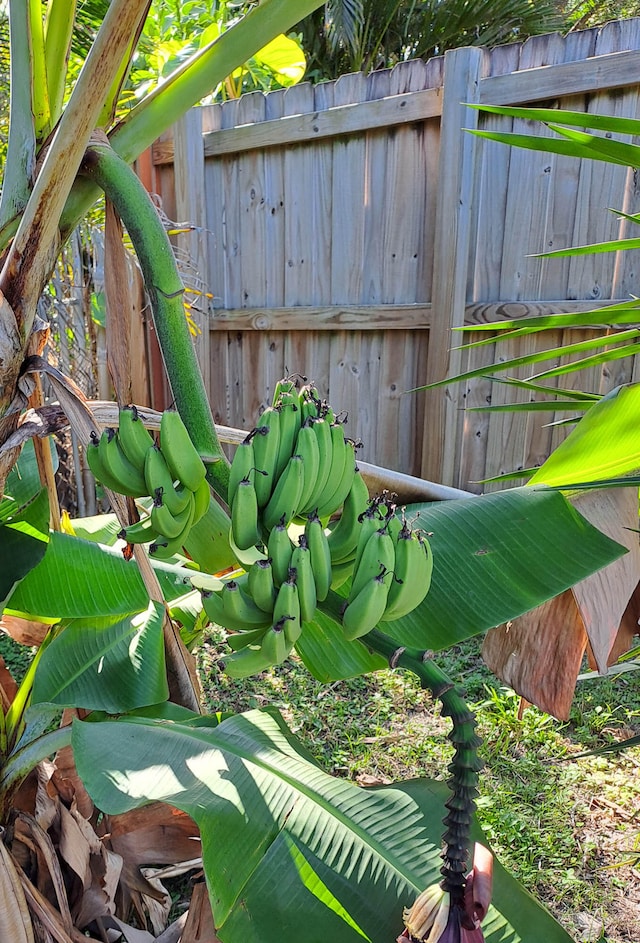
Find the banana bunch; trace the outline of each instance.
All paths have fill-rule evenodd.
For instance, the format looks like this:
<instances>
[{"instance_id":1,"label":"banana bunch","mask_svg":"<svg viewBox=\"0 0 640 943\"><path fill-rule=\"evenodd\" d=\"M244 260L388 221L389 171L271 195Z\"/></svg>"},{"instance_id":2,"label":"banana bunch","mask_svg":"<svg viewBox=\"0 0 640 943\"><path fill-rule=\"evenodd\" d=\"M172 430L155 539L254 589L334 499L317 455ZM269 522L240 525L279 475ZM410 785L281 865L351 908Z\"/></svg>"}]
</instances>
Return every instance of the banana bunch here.
<instances>
[{"instance_id":1,"label":"banana bunch","mask_svg":"<svg viewBox=\"0 0 640 943\"><path fill-rule=\"evenodd\" d=\"M349 493L356 473L355 442L344 435L343 425L328 404L322 401L316 388L308 383L298 389L293 379L283 379L277 385L273 402L260 416L259 423L237 448L231 465L228 495L231 517L233 542L242 551L265 542L273 529L283 521L286 526L295 520L302 522L313 512L321 519L327 519L341 508Z\"/></svg>"},{"instance_id":2,"label":"banana bunch","mask_svg":"<svg viewBox=\"0 0 640 943\"><path fill-rule=\"evenodd\" d=\"M229 630L227 641L233 652L225 661L225 671L233 678L243 678L283 662L290 654L302 631L303 624L315 618L317 603L324 600L329 592L331 577L331 564L326 534L320 518L311 514L295 545L284 522L279 523L271 532L268 544L269 557L256 560L243 574L224 584L222 591L203 593L203 608L211 621Z\"/></svg>"},{"instance_id":3,"label":"banana bunch","mask_svg":"<svg viewBox=\"0 0 640 943\"><path fill-rule=\"evenodd\" d=\"M166 411L162 414L159 446L140 419L136 406L127 406L119 411L118 429L106 428L100 437L93 433L86 451L87 462L96 479L113 491L134 498L150 496L153 500L150 513L137 522L123 529L118 536L130 543L150 543L149 554L158 559L168 559L181 550L191 528L207 512L211 494L205 477L206 469L177 411Z\"/></svg>"},{"instance_id":4,"label":"banana bunch","mask_svg":"<svg viewBox=\"0 0 640 943\"><path fill-rule=\"evenodd\" d=\"M427 594L430 585L433 563L430 547L420 530L412 529L404 516L402 520L396 515L393 503L384 495L372 500L358 519L360 525L352 559L352 580L347 599L342 610L342 626L346 638L352 640L364 636L380 622L396 620L412 611L420 604Z\"/></svg>"}]
</instances>

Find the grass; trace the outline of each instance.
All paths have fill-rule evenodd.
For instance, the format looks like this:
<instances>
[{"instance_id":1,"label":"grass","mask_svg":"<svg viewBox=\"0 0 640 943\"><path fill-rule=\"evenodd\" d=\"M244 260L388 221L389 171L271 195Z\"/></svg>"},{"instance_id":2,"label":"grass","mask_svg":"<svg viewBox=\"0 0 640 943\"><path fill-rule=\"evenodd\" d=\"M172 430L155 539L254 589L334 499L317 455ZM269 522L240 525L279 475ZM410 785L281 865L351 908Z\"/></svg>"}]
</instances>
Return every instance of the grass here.
<instances>
[{"instance_id":1,"label":"grass","mask_svg":"<svg viewBox=\"0 0 640 943\"><path fill-rule=\"evenodd\" d=\"M640 673L580 682L569 721L563 724L530 706L519 717L520 698L496 679L482 663L477 639L439 655L438 663L464 687L470 705L477 711L485 768L481 776L478 815L487 836L500 860L536 897L543 901L579 943L604 939L612 943L638 943L640 937L640 749L574 760L573 755L640 733ZM312 679L301 664L293 660L250 681L234 682L218 672L215 662L224 647L221 635L212 634L199 651L199 667L207 708L242 710L269 705L279 708L294 732L326 770L366 785L420 776L444 779L451 750L446 734L450 728L427 692L421 690L413 674L387 671L325 686Z\"/></svg>"}]
</instances>

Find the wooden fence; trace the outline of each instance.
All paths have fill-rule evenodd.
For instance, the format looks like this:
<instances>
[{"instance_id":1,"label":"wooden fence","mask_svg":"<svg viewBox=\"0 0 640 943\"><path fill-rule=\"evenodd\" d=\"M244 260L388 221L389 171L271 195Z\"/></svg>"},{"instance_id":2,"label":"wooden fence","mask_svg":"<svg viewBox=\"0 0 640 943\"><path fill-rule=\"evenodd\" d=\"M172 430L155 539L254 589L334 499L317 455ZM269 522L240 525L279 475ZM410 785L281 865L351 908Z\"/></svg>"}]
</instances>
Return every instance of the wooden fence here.
<instances>
[{"instance_id":1,"label":"wooden fence","mask_svg":"<svg viewBox=\"0 0 640 943\"><path fill-rule=\"evenodd\" d=\"M344 76L334 82L293 88L192 110L140 163L140 173L172 219L194 227L177 237L213 297L195 313L202 331L197 348L217 421L248 429L285 371L309 375L337 407L348 410L350 433L363 439L362 459L475 491L481 478L541 463L564 433L549 414L466 413L463 406L498 404L518 393L485 379L420 393L406 392L461 370L540 349L541 340L528 339L470 352L457 350L452 328L497 319L582 310L638 292L639 252L543 261L532 253L624 235L628 224L607 208L630 214L640 212L640 190L635 171L511 148L478 139L464 128L532 129L527 123L482 115L464 103L535 104L637 117L640 83L640 19L562 36L555 34L493 49L463 48L432 60L403 63L392 70ZM633 359L563 380L561 385L602 391L637 377Z\"/></svg>"}]
</instances>

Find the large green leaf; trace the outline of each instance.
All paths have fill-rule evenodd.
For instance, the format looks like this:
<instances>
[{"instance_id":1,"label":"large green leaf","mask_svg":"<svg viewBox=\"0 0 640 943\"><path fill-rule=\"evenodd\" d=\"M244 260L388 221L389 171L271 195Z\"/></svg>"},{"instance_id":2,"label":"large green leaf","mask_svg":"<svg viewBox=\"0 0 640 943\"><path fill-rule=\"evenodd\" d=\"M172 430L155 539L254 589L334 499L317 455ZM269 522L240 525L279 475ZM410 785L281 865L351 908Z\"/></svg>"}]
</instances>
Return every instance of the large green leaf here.
<instances>
[{"instance_id":1,"label":"large green leaf","mask_svg":"<svg viewBox=\"0 0 640 943\"><path fill-rule=\"evenodd\" d=\"M4 496L0 504L0 521L5 521L15 516L19 511L27 506L42 490L42 486L32 441L28 440L24 446L18 460L7 477Z\"/></svg>"},{"instance_id":2,"label":"large green leaf","mask_svg":"<svg viewBox=\"0 0 640 943\"><path fill-rule=\"evenodd\" d=\"M315 620L310 623L304 623L302 634L296 643L296 649L310 673L321 682L329 682L354 677L387 667L385 659L374 653L369 652L360 641L347 641L341 627L330 615L317 611Z\"/></svg>"},{"instance_id":3,"label":"large green leaf","mask_svg":"<svg viewBox=\"0 0 640 943\"><path fill-rule=\"evenodd\" d=\"M439 650L485 631L536 607L626 553L626 549L608 538L586 521L560 493L542 488L523 487L466 499L411 506L406 510L411 519L418 515L417 524L428 533L434 559L431 587L423 603L409 615L399 620L380 624L383 631L404 645ZM580 424L590 418L598 407L594 407Z\"/></svg>"},{"instance_id":4,"label":"large green leaf","mask_svg":"<svg viewBox=\"0 0 640 943\"><path fill-rule=\"evenodd\" d=\"M36 671L32 697L33 703L52 703L62 706L73 706L116 713L158 703L168 697L163 632L164 606L151 602L145 611L114 622L82 620L72 622L45 648Z\"/></svg>"},{"instance_id":5,"label":"large green leaf","mask_svg":"<svg viewBox=\"0 0 640 943\"><path fill-rule=\"evenodd\" d=\"M117 814L154 800L166 801L193 816L201 830L203 860L218 934L225 943L258 943L297 938L309 943L362 943L389 943L402 931L402 911L424 887L439 880L442 821L447 793L442 784L420 781L369 790L330 776L313 763L279 717L255 711L225 720L213 729L195 728L179 723L123 719L96 724L74 722L73 745L77 768L98 809ZM498 866L493 905L483 927L487 943L569 943L569 935Z\"/></svg>"},{"instance_id":6,"label":"large green leaf","mask_svg":"<svg viewBox=\"0 0 640 943\"><path fill-rule=\"evenodd\" d=\"M631 473L640 469L640 436L638 430L638 418L640 414L640 383L616 388L606 395L587 412L572 432L558 447L531 478L529 484L539 483L556 486L589 481L597 482Z\"/></svg>"},{"instance_id":7,"label":"large green leaf","mask_svg":"<svg viewBox=\"0 0 640 943\"><path fill-rule=\"evenodd\" d=\"M6 604L13 611L47 618L68 619L132 614L147 609L148 596L135 561L124 561L120 551L61 533L53 533L44 559L16 588ZM185 581L190 571L164 564L153 563L164 597L168 601L183 594L185 590Z\"/></svg>"},{"instance_id":8,"label":"large green leaf","mask_svg":"<svg viewBox=\"0 0 640 943\"><path fill-rule=\"evenodd\" d=\"M43 489L35 499L0 525L0 610L18 583L40 562L46 553L48 540L49 506L47 491Z\"/></svg>"}]
</instances>

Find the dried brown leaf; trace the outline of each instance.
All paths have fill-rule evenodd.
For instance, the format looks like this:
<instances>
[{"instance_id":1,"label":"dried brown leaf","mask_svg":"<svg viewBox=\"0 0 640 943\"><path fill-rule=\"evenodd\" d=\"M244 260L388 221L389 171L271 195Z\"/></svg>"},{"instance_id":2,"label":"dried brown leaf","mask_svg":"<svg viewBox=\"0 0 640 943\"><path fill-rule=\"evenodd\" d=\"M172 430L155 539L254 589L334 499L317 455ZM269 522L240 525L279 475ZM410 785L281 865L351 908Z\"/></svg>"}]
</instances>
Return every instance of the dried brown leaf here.
<instances>
[{"instance_id":1,"label":"dried brown leaf","mask_svg":"<svg viewBox=\"0 0 640 943\"><path fill-rule=\"evenodd\" d=\"M35 943L29 910L17 868L3 841L0 839L0 939L17 943Z\"/></svg>"},{"instance_id":2,"label":"dried brown leaf","mask_svg":"<svg viewBox=\"0 0 640 943\"><path fill-rule=\"evenodd\" d=\"M586 635L572 592L569 590L515 620L488 632L484 640L482 655L487 665L498 677L533 704L560 719L568 719L576 683L587 641Z\"/></svg>"}]
</instances>

